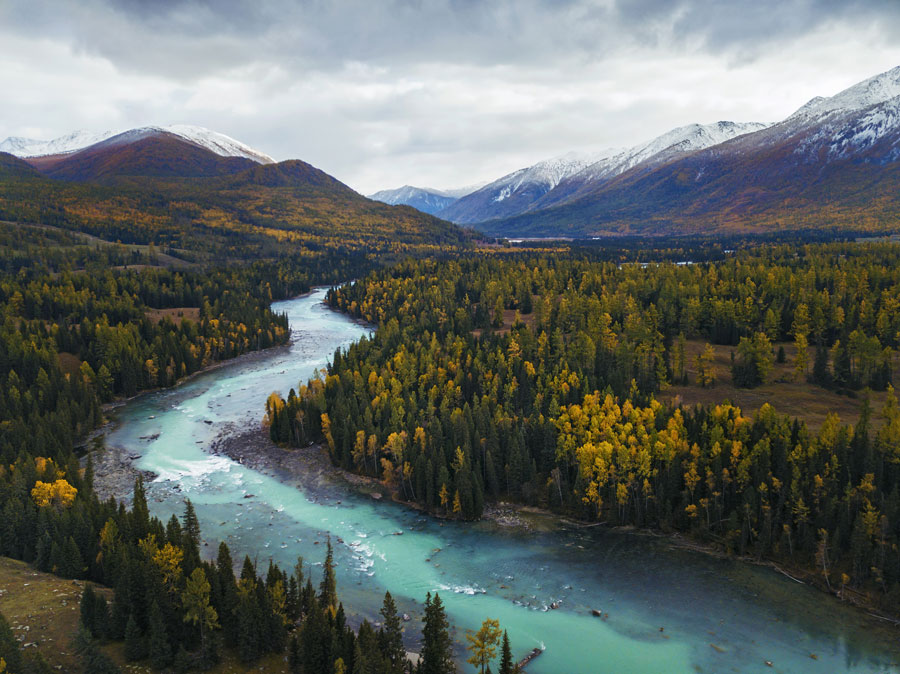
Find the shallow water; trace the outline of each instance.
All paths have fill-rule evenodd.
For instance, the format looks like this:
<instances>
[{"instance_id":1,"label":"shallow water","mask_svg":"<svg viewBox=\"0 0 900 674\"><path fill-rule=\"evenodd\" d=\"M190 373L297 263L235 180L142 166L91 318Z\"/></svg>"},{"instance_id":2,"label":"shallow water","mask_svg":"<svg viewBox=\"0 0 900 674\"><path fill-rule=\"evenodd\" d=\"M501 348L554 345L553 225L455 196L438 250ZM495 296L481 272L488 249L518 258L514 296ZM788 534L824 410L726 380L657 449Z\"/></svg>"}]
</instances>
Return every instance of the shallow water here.
<instances>
[{"instance_id":1,"label":"shallow water","mask_svg":"<svg viewBox=\"0 0 900 674\"><path fill-rule=\"evenodd\" d=\"M107 444L140 455L137 466L160 476L147 487L152 511L163 519L184 509L180 496L189 497L196 506L210 556L224 539L238 561L247 553L264 569L270 558L288 567L302 554L317 584L327 533L335 545L339 591L350 620L375 619L386 589L414 619L406 625L408 646L414 650L420 633L421 604L427 591L439 591L461 643L466 628L476 629L485 617L496 618L509 633L517 658L539 645L547 648L527 669L534 674L557 672L900 672L898 634L821 593L766 569L673 548L663 539L594 527L539 527L533 531L513 530L488 522L473 524L438 521L399 505L372 501L339 485L289 484L207 451L222 424L258 425L267 395L274 390L284 393L325 365L337 347L347 346L366 332L366 328L325 308L321 289L308 296L275 304L274 309L288 313L293 333L291 346L240 360L194 378L177 389L139 397L118 410L115 429L107 435ZM590 614L596 607L609 615L604 621Z\"/></svg>"}]
</instances>

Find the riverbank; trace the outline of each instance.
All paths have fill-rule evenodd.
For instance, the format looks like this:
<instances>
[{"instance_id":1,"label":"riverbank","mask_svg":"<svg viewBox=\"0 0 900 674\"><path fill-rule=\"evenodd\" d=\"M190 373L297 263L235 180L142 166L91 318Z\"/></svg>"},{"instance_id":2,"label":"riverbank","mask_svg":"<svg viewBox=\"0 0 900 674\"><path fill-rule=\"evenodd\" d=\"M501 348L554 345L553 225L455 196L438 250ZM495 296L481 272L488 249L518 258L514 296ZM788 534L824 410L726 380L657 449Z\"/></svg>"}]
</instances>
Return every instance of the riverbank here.
<instances>
[{"instance_id":1,"label":"riverbank","mask_svg":"<svg viewBox=\"0 0 900 674\"><path fill-rule=\"evenodd\" d=\"M731 559L742 563L769 568L797 583L809 585L863 611L870 616L900 628L900 618L883 611L872 597L862 592L845 587L842 592L828 586L823 577L810 570L787 565L780 561L732 554L717 544L698 540L679 532L666 532L629 526L610 526L603 523L575 520L546 509L507 502L498 502L484 506L483 519L503 528L517 529L524 532L549 531L562 527L587 528L602 526L608 529L665 540L670 547L723 559ZM212 446L213 453L222 454L246 466L291 484L323 487L329 485L343 484L378 499L387 498L420 511L420 506L403 501L376 479L355 474L332 465L326 449L318 444L299 449L284 449L272 442L261 426L254 429L232 427L223 430Z\"/></svg>"},{"instance_id":2,"label":"riverbank","mask_svg":"<svg viewBox=\"0 0 900 674\"><path fill-rule=\"evenodd\" d=\"M274 478L285 484L323 494L330 491L330 497L339 502L342 489L349 489L377 500L393 500L405 506L421 510L417 505L405 502L378 480L347 471L333 465L326 449L320 443L297 449L285 449L273 443L260 422L251 427L228 424L221 428L209 449L211 454L225 456L251 469ZM849 588L838 590L829 587L821 576L810 570L790 566L778 561L731 554L721 546L692 538L680 532L666 532L629 526L618 527L575 520L546 509L507 502L498 502L484 506L483 519L499 527L529 532L550 531L563 527L583 529L599 526L636 535L661 539L673 548L771 569L797 583L809 585L859 609L872 617L899 627L898 617L883 611L869 595ZM118 447L105 447L91 453L94 463L96 490L101 499L114 498L129 503L134 481L140 475L148 482L157 476L153 473L137 469L134 464L140 455ZM141 439L149 442L155 439L152 435Z\"/></svg>"},{"instance_id":3,"label":"riverbank","mask_svg":"<svg viewBox=\"0 0 900 674\"><path fill-rule=\"evenodd\" d=\"M143 396L165 390L173 390L191 381L199 376L216 370L227 365L247 363L256 360L266 360L271 354L279 349L289 349L293 338L293 331L289 329L286 341L266 348L249 351L227 359L218 360L202 367L196 371L180 378L170 387L158 387L142 390L130 397L120 397L108 403L104 403L101 408L104 415ZM333 287L329 285L314 286L307 291L286 299L277 301L290 301L303 299L312 295L316 290ZM108 425L104 424L89 435L83 446ZM327 306L323 300L322 305Z\"/></svg>"}]
</instances>

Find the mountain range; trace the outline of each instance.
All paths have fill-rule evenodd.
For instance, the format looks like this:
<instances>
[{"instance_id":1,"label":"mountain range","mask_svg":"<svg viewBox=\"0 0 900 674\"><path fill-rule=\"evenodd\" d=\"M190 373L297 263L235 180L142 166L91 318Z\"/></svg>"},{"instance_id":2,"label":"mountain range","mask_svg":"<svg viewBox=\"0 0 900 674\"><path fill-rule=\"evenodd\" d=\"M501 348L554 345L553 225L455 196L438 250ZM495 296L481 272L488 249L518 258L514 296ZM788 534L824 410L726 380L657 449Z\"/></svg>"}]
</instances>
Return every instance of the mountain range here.
<instances>
[{"instance_id":1,"label":"mountain range","mask_svg":"<svg viewBox=\"0 0 900 674\"><path fill-rule=\"evenodd\" d=\"M661 234L722 231L749 232L818 228L882 230L897 227L900 147L900 66L859 83L831 97L813 99L783 121L774 124L725 122L686 125L631 148L589 154L569 153L508 174L434 212L438 216L497 236L560 236L589 237L622 234Z\"/></svg>"},{"instance_id":2,"label":"mountain range","mask_svg":"<svg viewBox=\"0 0 900 674\"><path fill-rule=\"evenodd\" d=\"M391 206L367 199L332 176L298 159L280 162L225 135L197 127L178 126L172 127L143 127L118 133L74 134L48 142L9 137L0 146L13 152L0 152L0 219L54 225L91 233L105 239L191 249L194 257L216 259L224 255L247 259L275 255L288 248L315 254L329 248L362 253L467 244L469 236L452 224L406 206Z\"/></svg>"},{"instance_id":3,"label":"mountain range","mask_svg":"<svg viewBox=\"0 0 900 674\"><path fill-rule=\"evenodd\" d=\"M464 241L467 235L447 221L471 226L493 236L574 237L708 233L763 233L785 230L896 231L900 215L900 70L898 66L827 98L815 97L787 118L774 124L726 122L684 125L635 147L590 153L573 152L523 168L483 186L450 191L405 186L363 197L336 179L299 160L276 163L271 157L222 134L194 126L146 127L119 132L75 133L49 141L15 137L0 142L0 217L65 221L89 228L112 229L121 237L147 223L184 234L187 226L221 230L305 233L305 245L319 236L338 246L340 238L427 246Z\"/></svg>"}]
</instances>

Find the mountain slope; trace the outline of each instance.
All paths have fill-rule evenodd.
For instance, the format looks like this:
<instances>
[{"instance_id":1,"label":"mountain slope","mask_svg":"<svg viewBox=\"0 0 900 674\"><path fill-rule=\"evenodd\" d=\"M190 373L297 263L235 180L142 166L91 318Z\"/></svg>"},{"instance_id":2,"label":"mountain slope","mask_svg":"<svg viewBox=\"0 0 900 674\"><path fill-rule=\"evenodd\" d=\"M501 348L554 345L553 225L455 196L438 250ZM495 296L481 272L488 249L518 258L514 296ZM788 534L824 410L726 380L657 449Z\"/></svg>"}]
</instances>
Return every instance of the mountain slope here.
<instances>
[{"instance_id":1,"label":"mountain slope","mask_svg":"<svg viewBox=\"0 0 900 674\"><path fill-rule=\"evenodd\" d=\"M658 137L603 159L570 176L532 205L528 210L536 210L567 202L602 185L620 175L636 167L645 172L674 159L702 149L716 145L739 136L766 128L765 124L752 122L742 123L722 121L706 125L692 124L673 129Z\"/></svg>"},{"instance_id":2,"label":"mountain slope","mask_svg":"<svg viewBox=\"0 0 900 674\"><path fill-rule=\"evenodd\" d=\"M108 131L98 132L78 131L47 141L15 137L9 137L0 143L0 152L7 152L23 158L71 154L111 139L115 142L133 142L151 135L170 134L221 156L230 157L242 157L260 163L274 163L272 158L226 135L199 126L181 125L173 125L166 127L153 126L136 128L124 131Z\"/></svg>"},{"instance_id":3,"label":"mountain slope","mask_svg":"<svg viewBox=\"0 0 900 674\"><path fill-rule=\"evenodd\" d=\"M738 123L725 121L707 125L693 124L677 128L649 141L624 150L609 150L591 155L573 153L545 161L505 176L457 202L439 215L452 221L469 224L496 218L506 218L570 201L639 165L649 169L672 159L766 127L762 123Z\"/></svg>"},{"instance_id":4,"label":"mountain slope","mask_svg":"<svg viewBox=\"0 0 900 674\"><path fill-rule=\"evenodd\" d=\"M609 151L598 155L590 155L571 153L540 162L532 166L524 168L502 177L463 197L437 214L441 217L457 223L474 223L493 218L509 216L525 211L535 202L566 178L575 174L606 156L610 156L614 151Z\"/></svg>"},{"instance_id":5,"label":"mountain slope","mask_svg":"<svg viewBox=\"0 0 900 674\"><path fill-rule=\"evenodd\" d=\"M86 232L107 240L171 247L191 251L192 260L254 259L296 254L318 257L329 252L361 260L369 256L382 260L417 252L439 252L443 247L468 246L470 237L454 225L406 206L392 206L369 200L326 173L300 160L262 164L243 157L223 156L175 134L154 128L121 134L71 154L22 159L0 153L0 219L48 224Z\"/></svg>"},{"instance_id":6,"label":"mountain slope","mask_svg":"<svg viewBox=\"0 0 900 674\"><path fill-rule=\"evenodd\" d=\"M168 132L150 132L137 134L128 132L72 153L28 158L28 162L49 177L68 181L109 183L128 178L168 178L209 177L236 173L258 164L248 158L220 155Z\"/></svg>"},{"instance_id":7,"label":"mountain slope","mask_svg":"<svg viewBox=\"0 0 900 674\"><path fill-rule=\"evenodd\" d=\"M900 66L858 84L830 98L815 98L782 122L642 170L640 164L598 186L580 191L564 203L479 225L486 232L507 235L551 235L595 236L619 233L674 233L724 231L768 231L789 228L832 228L876 231L897 230L900 207L896 197L900 188Z\"/></svg>"},{"instance_id":8,"label":"mountain slope","mask_svg":"<svg viewBox=\"0 0 900 674\"><path fill-rule=\"evenodd\" d=\"M392 205L409 205L425 213L434 214L443 210L460 198L442 191L406 185L400 188L379 191L367 197L370 199Z\"/></svg>"}]
</instances>

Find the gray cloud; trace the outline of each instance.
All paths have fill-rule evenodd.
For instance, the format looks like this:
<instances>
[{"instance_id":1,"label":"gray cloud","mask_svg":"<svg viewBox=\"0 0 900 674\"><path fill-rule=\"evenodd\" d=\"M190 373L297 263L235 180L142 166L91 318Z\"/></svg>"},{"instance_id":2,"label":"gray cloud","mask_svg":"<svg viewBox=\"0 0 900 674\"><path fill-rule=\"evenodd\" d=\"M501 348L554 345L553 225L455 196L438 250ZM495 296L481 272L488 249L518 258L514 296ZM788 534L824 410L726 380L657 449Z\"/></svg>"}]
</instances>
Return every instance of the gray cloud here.
<instances>
[{"instance_id":1,"label":"gray cloud","mask_svg":"<svg viewBox=\"0 0 900 674\"><path fill-rule=\"evenodd\" d=\"M715 0L332 0L248 2L240 0L0 0L0 87L7 99L0 113L0 135L58 135L79 127L98 129L156 123L194 123L224 131L279 158L302 157L365 192L407 182L449 186L485 180L540 159L577 148L634 144L680 124L728 119L771 121L787 114L814 95L825 95L900 63L900 5L894 0L750 0L738 3Z\"/></svg>"}]
</instances>

